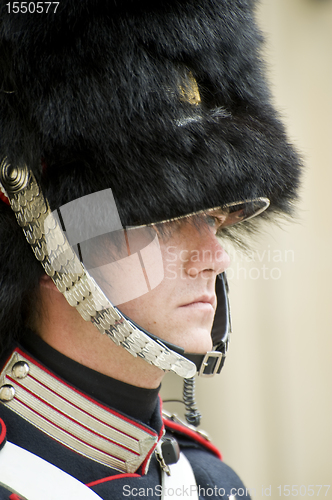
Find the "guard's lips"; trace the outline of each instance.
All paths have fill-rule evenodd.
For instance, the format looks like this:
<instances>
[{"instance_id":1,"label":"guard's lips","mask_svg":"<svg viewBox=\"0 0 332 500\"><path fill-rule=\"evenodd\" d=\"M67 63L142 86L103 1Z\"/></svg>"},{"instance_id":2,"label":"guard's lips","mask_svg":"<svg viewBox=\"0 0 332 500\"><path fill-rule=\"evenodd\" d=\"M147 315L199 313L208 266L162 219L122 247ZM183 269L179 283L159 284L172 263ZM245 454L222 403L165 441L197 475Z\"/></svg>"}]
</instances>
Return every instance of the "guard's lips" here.
<instances>
[{"instance_id":1,"label":"guard's lips","mask_svg":"<svg viewBox=\"0 0 332 500\"><path fill-rule=\"evenodd\" d=\"M215 310L216 308L216 299L215 295L202 295L181 305L180 307L183 307L188 306L192 304L199 303L209 303Z\"/></svg>"}]
</instances>

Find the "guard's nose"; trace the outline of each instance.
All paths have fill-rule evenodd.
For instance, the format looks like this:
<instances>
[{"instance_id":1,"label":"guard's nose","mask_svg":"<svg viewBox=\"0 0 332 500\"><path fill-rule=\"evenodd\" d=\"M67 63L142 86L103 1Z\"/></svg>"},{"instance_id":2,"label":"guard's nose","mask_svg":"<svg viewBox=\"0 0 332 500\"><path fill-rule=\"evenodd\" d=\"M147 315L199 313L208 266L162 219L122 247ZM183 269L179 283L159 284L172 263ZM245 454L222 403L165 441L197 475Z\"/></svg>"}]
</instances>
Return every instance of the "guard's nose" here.
<instances>
[{"instance_id":1,"label":"guard's nose","mask_svg":"<svg viewBox=\"0 0 332 500\"><path fill-rule=\"evenodd\" d=\"M197 276L200 273L209 273L212 275L217 275L225 271L230 266L230 258L217 237L213 228L206 227L206 228L198 230L195 240L195 248L192 248L189 258L185 264L187 274L193 277Z\"/></svg>"}]
</instances>

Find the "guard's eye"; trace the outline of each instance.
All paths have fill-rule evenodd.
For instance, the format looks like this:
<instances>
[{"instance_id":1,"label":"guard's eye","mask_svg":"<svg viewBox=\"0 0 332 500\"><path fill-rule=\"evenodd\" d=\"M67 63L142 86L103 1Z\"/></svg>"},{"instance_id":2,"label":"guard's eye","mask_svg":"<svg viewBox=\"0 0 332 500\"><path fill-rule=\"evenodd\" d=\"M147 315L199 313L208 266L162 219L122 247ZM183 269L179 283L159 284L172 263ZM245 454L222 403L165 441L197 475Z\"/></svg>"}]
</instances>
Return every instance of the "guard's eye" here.
<instances>
[{"instance_id":1,"label":"guard's eye","mask_svg":"<svg viewBox=\"0 0 332 500\"><path fill-rule=\"evenodd\" d=\"M225 215L219 215L221 216L210 214L206 214L205 217L205 219L209 227L213 228L217 231L224 225L226 217Z\"/></svg>"},{"instance_id":2,"label":"guard's eye","mask_svg":"<svg viewBox=\"0 0 332 500\"><path fill-rule=\"evenodd\" d=\"M220 222L218 218L214 216L210 215L206 215L205 218L206 221L210 227L215 227L220 224Z\"/></svg>"}]
</instances>

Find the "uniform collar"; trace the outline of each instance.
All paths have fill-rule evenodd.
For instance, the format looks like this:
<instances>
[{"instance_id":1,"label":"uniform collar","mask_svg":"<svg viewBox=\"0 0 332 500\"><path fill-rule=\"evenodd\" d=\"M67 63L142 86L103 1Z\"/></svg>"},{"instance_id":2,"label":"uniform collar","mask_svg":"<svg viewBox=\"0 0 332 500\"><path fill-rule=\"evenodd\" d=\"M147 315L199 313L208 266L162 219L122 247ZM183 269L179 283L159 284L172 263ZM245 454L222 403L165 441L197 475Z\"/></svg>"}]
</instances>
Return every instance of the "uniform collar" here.
<instances>
[{"instance_id":1,"label":"uniform collar","mask_svg":"<svg viewBox=\"0 0 332 500\"><path fill-rule=\"evenodd\" d=\"M89 368L71 359L54 349L31 331L27 331L21 341L21 347L49 369L69 383L89 396L94 398L102 403L146 424L150 426L158 401L159 388L155 389L147 389L133 386L107 376Z\"/></svg>"},{"instance_id":2,"label":"uniform collar","mask_svg":"<svg viewBox=\"0 0 332 500\"><path fill-rule=\"evenodd\" d=\"M109 406L84 392L52 371L28 352L26 348L16 346L10 355L0 375L0 398L6 406L43 432L72 450L86 457L120 472L129 473L138 472L146 474L150 458L163 431L163 427L158 404L151 416L149 426ZM113 380L107 377L109 384Z\"/></svg>"}]
</instances>

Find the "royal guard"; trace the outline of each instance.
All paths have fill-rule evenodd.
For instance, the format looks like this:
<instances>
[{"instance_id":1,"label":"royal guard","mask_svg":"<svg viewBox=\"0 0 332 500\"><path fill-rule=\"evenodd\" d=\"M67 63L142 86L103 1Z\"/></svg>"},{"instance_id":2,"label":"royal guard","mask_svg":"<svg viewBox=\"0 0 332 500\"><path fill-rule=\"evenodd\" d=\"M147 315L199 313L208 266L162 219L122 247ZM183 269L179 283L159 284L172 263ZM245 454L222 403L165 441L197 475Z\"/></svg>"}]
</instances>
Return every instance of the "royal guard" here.
<instances>
[{"instance_id":1,"label":"royal guard","mask_svg":"<svg viewBox=\"0 0 332 500\"><path fill-rule=\"evenodd\" d=\"M228 346L230 322L225 271L230 261L221 243L228 238L243 242L262 220L290 213L299 182L300 163L270 102L260 55L262 37L254 22L253 0L170 0L155 4L144 1L68 0L64 2L10 2L0 7L0 344L0 499L118 499L140 497L235 498L248 495L240 479L220 458L220 453L197 428L200 417L194 401L194 375L211 376L221 371ZM187 425L162 415L158 394L162 377L171 370L183 378Z\"/></svg>"}]
</instances>

